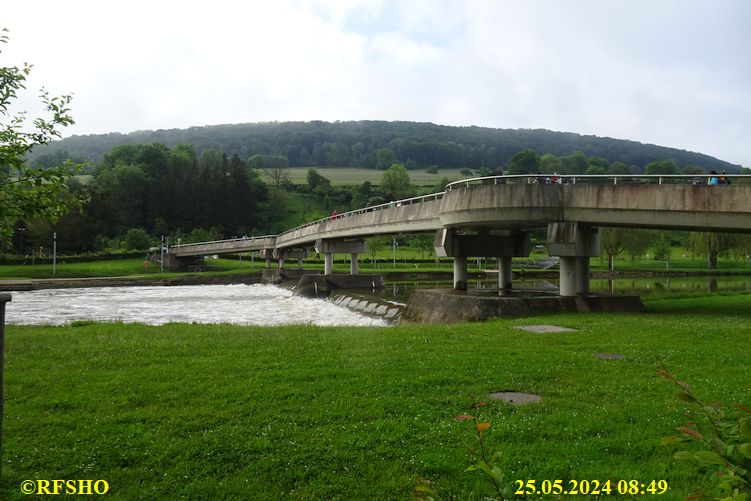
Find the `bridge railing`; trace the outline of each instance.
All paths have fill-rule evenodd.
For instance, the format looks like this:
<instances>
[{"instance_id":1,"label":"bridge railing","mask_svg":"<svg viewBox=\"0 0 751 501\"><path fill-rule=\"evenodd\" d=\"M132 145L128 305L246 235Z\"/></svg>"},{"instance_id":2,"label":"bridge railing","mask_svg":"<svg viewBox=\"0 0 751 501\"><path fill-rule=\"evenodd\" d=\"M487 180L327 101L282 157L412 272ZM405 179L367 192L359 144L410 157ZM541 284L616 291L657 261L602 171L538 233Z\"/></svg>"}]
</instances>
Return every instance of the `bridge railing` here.
<instances>
[{"instance_id":1,"label":"bridge railing","mask_svg":"<svg viewBox=\"0 0 751 501\"><path fill-rule=\"evenodd\" d=\"M263 236L259 236L243 237L236 238L202 242L173 245L169 247L174 248L178 248L183 249L200 246L206 245L217 244L232 243L241 242L250 242L258 240L262 240L272 238L274 238L278 235L267 235Z\"/></svg>"},{"instance_id":2,"label":"bridge railing","mask_svg":"<svg viewBox=\"0 0 751 501\"><path fill-rule=\"evenodd\" d=\"M440 200L446 191L426 195L393 201L345 212L340 214L333 215L310 222L304 224L280 233L277 237L281 237L288 234L298 231L304 228L320 224L328 221L332 221L366 213L378 211L391 208L420 203L432 200Z\"/></svg>"},{"instance_id":3,"label":"bridge railing","mask_svg":"<svg viewBox=\"0 0 751 501\"><path fill-rule=\"evenodd\" d=\"M446 193L456 188L474 185L527 183L528 184L575 184L579 183L596 184L691 184L695 185L708 184L732 184L732 180L743 179L751 179L751 174L606 174L592 175L582 174L570 175L548 174L521 174L517 175L501 175L470 178L449 183L445 188ZM712 178L717 179L718 183L709 183Z\"/></svg>"}]
</instances>

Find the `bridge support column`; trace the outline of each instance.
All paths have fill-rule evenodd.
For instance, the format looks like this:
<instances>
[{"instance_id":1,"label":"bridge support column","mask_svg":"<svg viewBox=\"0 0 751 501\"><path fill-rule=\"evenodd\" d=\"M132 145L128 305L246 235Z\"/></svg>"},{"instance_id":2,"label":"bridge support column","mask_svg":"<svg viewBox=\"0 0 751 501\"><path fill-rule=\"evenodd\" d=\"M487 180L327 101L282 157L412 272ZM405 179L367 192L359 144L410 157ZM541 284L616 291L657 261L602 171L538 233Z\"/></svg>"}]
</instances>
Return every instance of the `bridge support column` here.
<instances>
[{"instance_id":1,"label":"bridge support column","mask_svg":"<svg viewBox=\"0 0 751 501\"><path fill-rule=\"evenodd\" d=\"M499 289L510 290L512 285L511 258L517 256L528 256L531 250L531 245L528 233L522 231L500 230L460 233L454 229L441 229L436 232L435 246L436 254L442 257L454 257L454 279L455 289L459 289L458 284L463 284L463 288L466 289L467 277L467 257L494 257L498 259L499 265ZM462 257L463 261L457 259Z\"/></svg>"},{"instance_id":2,"label":"bridge support column","mask_svg":"<svg viewBox=\"0 0 751 501\"><path fill-rule=\"evenodd\" d=\"M589 293L589 257L599 256L599 234L597 228L577 223L550 223L548 227L548 239L549 255L554 256L559 256L560 281L559 290L560 296L568 296L585 295Z\"/></svg>"},{"instance_id":3,"label":"bridge support column","mask_svg":"<svg viewBox=\"0 0 751 501\"><path fill-rule=\"evenodd\" d=\"M273 256L274 252L274 249L266 248L268 249L263 249L259 251L259 257L261 257L265 259L265 268L270 270L271 266L271 260Z\"/></svg>"},{"instance_id":4,"label":"bridge support column","mask_svg":"<svg viewBox=\"0 0 751 501\"><path fill-rule=\"evenodd\" d=\"M328 253L324 253L324 275L328 275L333 274L333 257L334 257L333 253L329 252Z\"/></svg>"},{"instance_id":5,"label":"bridge support column","mask_svg":"<svg viewBox=\"0 0 751 501\"><path fill-rule=\"evenodd\" d=\"M325 258L324 267L324 274L328 275L333 273L333 254L338 253L351 254L351 265L350 270L352 275L359 274L358 254L367 252L367 245L365 241L361 239L353 240L316 240L315 247L316 252L323 253Z\"/></svg>"},{"instance_id":6,"label":"bridge support column","mask_svg":"<svg viewBox=\"0 0 751 501\"><path fill-rule=\"evenodd\" d=\"M498 283L499 289L506 290L506 291L511 290L512 286L512 260L511 256L501 256L497 257L498 265Z\"/></svg>"},{"instance_id":7,"label":"bridge support column","mask_svg":"<svg viewBox=\"0 0 751 501\"><path fill-rule=\"evenodd\" d=\"M297 259L298 265L298 269L302 269L302 259L307 256L307 250L305 249L283 248L273 249L273 257L278 260L278 268L283 271L286 259ZM268 257L267 262L268 264Z\"/></svg>"},{"instance_id":8,"label":"bridge support column","mask_svg":"<svg viewBox=\"0 0 751 501\"><path fill-rule=\"evenodd\" d=\"M454 290L467 290L468 274L468 264L467 257L455 256L453 259L453 274Z\"/></svg>"}]
</instances>

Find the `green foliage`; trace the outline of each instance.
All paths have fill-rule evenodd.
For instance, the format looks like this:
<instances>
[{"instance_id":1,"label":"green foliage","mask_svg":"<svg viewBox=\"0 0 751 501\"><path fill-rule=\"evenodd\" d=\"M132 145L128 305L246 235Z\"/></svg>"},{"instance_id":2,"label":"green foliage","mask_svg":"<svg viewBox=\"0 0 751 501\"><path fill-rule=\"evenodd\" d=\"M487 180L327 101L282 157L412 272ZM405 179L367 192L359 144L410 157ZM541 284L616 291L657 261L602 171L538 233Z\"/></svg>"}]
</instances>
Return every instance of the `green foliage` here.
<instances>
[{"instance_id":1,"label":"green foliage","mask_svg":"<svg viewBox=\"0 0 751 501\"><path fill-rule=\"evenodd\" d=\"M692 251L701 256L707 256L707 269L717 269L718 256L732 249L747 249L748 241L741 235L722 233L696 232L692 232L689 237L688 244Z\"/></svg>"},{"instance_id":2,"label":"green foliage","mask_svg":"<svg viewBox=\"0 0 751 501\"><path fill-rule=\"evenodd\" d=\"M156 240L142 228L131 228L125 235L123 240L124 248L128 250L145 250L156 245Z\"/></svg>"},{"instance_id":3,"label":"green foliage","mask_svg":"<svg viewBox=\"0 0 751 501\"><path fill-rule=\"evenodd\" d=\"M218 228L222 236L229 237L242 233L242 229L263 228L266 224L267 216L264 205L268 198L267 188L255 172L235 155L229 157L212 150L205 150L199 157L191 146L181 145L171 148L156 143L148 145L124 145L116 148L106 155L93 178L85 188L90 198L84 212L86 234L80 239L88 249L94 248L97 236L109 239L125 234L130 228L142 228L151 234L186 233L197 227Z\"/></svg>"},{"instance_id":4,"label":"green foliage","mask_svg":"<svg viewBox=\"0 0 751 501\"><path fill-rule=\"evenodd\" d=\"M185 143L191 143L199 153L206 149L222 151L228 155L237 154L243 159L253 158L252 168L262 168L267 157L279 156L285 159L290 167L341 167L388 168L392 163L413 161L417 168L438 167L502 170L512 155L525 150L532 150L557 156L571 156L571 152L582 151L582 158L571 158L565 162L548 163L542 155L542 172L569 173L566 169L579 165L582 170L570 173L583 173L592 157L604 159L610 162L634 167L640 173L648 162L672 157L679 165L697 165L706 170L735 172L739 167L702 154L628 141L543 130L522 129L518 130L444 126L427 123L366 121L332 123L313 121L224 125L168 130L72 137L38 152L33 159L56 149L67 150L73 159L82 156L97 163L105 153L120 144L134 144L158 141L170 146Z\"/></svg>"},{"instance_id":5,"label":"green foliage","mask_svg":"<svg viewBox=\"0 0 751 501\"><path fill-rule=\"evenodd\" d=\"M6 243L13 232L16 219L43 218L55 223L71 206L79 205L79 200L65 195L68 191L66 180L79 170L79 166L68 160L64 160L58 165L46 168L30 168L26 162L26 157L35 148L62 137L61 129L74 124L69 106L73 96L67 95L52 97L42 89L40 97L47 116L35 118L31 127L27 122L25 112L16 112L12 109L14 102L25 89L25 84L32 67L25 63L22 67L12 66L0 66L0 243ZM7 30L0 30L0 46L8 41Z\"/></svg>"},{"instance_id":6,"label":"green foliage","mask_svg":"<svg viewBox=\"0 0 751 501\"><path fill-rule=\"evenodd\" d=\"M471 421L473 425L473 429L477 442L479 448L476 450L470 447L468 449L471 455L475 457L476 462L468 467L465 472L479 471L487 478L492 481L493 486L500 499L507 499L511 494L511 490L508 485L503 484L510 479L505 479L503 472L498 464L502 456L501 452L496 452L491 455L487 449L485 434L491 427L491 423L486 421L479 421L475 415L469 415L466 414L457 416L455 419L462 421ZM472 404L473 414L477 414L481 408L487 406L486 402L478 401L472 396Z\"/></svg>"},{"instance_id":7,"label":"green foliage","mask_svg":"<svg viewBox=\"0 0 751 501\"><path fill-rule=\"evenodd\" d=\"M656 174L676 174L677 170L676 163L672 160L665 160L661 161L655 161L651 162L646 165L644 170L645 174L655 175Z\"/></svg>"},{"instance_id":8,"label":"green foliage","mask_svg":"<svg viewBox=\"0 0 751 501\"><path fill-rule=\"evenodd\" d=\"M539 172L541 164L540 158L536 152L530 149L528 149L514 154L511 158L509 166L509 174L533 174Z\"/></svg>"},{"instance_id":9,"label":"green foliage","mask_svg":"<svg viewBox=\"0 0 751 501\"><path fill-rule=\"evenodd\" d=\"M684 446L684 450L675 453L674 458L680 460L689 460L697 462L704 468L711 472L710 478L715 479L714 492L715 499L726 501L746 501L751 499L751 409L741 404L736 404L733 410L725 408L719 403L708 404L700 400L688 384L680 380L663 368L657 374L679 388L677 398L690 406L688 425L677 428L681 435L665 437L662 444L679 444ZM685 450L686 443L702 443L702 451Z\"/></svg>"},{"instance_id":10,"label":"green foliage","mask_svg":"<svg viewBox=\"0 0 751 501\"><path fill-rule=\"evenodd\" d=\"M400 164L392 164L383 174L381 179L380 188L387 200L397 200L407 198L413 195L413 188L410 181L410 177L406 168Z\"/></svg>"},{"instance_id":11,"label":"green foliage","mask_svg":"<svg viewBox=\"0 0 751 501\"><path fill-rule=\"evenodd\" d=\"M599 235L601 248L608 257L609 265L609 269L613 270L613 262L614 258L624 252L632 261L643 254L649 249L657 234L653 231L649 230L628 228L600 228Z\"/></svg>"},{"instance_id":12,"label":"green foliage","mask_svg":"<svg viewBox=\"0 0 751 501\"><path fill-rule=\"evenodd\" d=\"M656 240L653 247L654 257L655 260L666 261L670 259L671 255L671 244L669 236L664 233Z\"/></svg>"}]
</instances>

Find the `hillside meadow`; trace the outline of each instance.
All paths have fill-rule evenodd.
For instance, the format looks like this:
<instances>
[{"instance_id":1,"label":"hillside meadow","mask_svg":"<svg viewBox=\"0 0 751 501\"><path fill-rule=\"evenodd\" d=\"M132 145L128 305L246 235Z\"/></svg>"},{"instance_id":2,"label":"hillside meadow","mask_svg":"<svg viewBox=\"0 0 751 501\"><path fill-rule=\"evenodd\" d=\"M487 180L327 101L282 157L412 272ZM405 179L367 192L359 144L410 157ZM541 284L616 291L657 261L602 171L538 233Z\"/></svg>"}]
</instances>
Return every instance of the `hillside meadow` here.
<instances>
[{"instance_id":1,"label":"hillside meadow","mask_svg":"<svg viewBox=\"0 0 751 501\"><path fill-rule=\"evenodd\" d=\"M514 488L516 480L610 480L667 481L669 489L660 499L683 499L694 490L712 485L712 475L692 463L673 460L674 447L661 445L660 440L686 423L686 404L676 398L674 387L656 375L664 367L691 384L702 398L750 406L751 294L738 294L649 301L646 314L587 314L551 315L442 326L403 326L383 328L255 327L173 324L162 326L81 323L66 327L8 327L6 334L6 393L2 499L23 499L19 485L26 479L106 479L110 496L119 499L410 499L421 478L429 480L439 499L482 499L495 494L490 481L477 473L464 471L474 461L467 448L476 446L473 424L454 418L471 412L492 426L484 433L487 450L500 451L504 486ZM487 398L491 391L525 391L543 397L540 403L517 407ZM517 327L541 324L563 326L574 330L561 333L530 333ZM597 353L622 353L623 360L601 360ZM471 397L488 405L473 409Z\"/></svg>"},{"instance_id":2,"label":"hillside meadow","mask_svg":"<svg viewBox=\"0 0 751 501\"><path fill-rule=\"evenodd\" d=\"M347 167L315 167L316 172L329 180L333 186L358 185L368 181L375 185L379 185L383 175L383 171L374 169ZM421 187L434 187L445 177L455 181L476 175L461 174L462 168L441 168L434 174L430 173L423 169L409 171L411 183ZM286 171L290 182L296 185L303 185L307 183L307 176L308 168L291 168Z\"/></svg>"}]
</instances>

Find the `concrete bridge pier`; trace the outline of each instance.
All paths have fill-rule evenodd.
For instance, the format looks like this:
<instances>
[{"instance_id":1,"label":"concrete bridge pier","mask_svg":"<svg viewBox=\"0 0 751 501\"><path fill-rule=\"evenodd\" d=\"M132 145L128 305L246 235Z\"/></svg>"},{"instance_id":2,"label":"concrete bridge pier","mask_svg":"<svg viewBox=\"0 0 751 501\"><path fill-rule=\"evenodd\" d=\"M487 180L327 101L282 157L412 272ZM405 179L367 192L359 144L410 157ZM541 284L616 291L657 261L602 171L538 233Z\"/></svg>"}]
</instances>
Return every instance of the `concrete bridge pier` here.
<instances>
[{"instance_id":1,"label":"concrete bridge pier","mask_svg":"<svg viewBox=\"0 0 751 501\"><path fill-rule=\"evenodd\" d=\"M589 258L599 256L600 249L599 240L599 233L597 228L578 223L549 223L548 228L548 242L549 254L560 258L559 264L560 278L559 292L561 296L589 295Z\"/></svg>"},{"instance_id":2,"label":"concrete bridge pier","mask_svg":"<svg viewBox=\"0 0 751 501\"><path fill-rule=\"evenodd\" d=\"M499 264L499 289L510 290L512 286L511 258L516 256L523 257L528 256L531 251L531 245L528 233L523 231L501 230L494 231L488 230L470 233L461 233L457 230L445 228L437 231L435 242L436 255L443 257L454 257L454 290L467 290L468 270L467 258L472 256L489 257L497 257Z\"/></svg>"},{"instance_id":3,"label":"concrete bridge pier","mask_svg":"<svg viewBox=\"0 0 751 501\"><path fill-rule=\"evenodd\" d=\"M298 267L299 270L302 269L303 258L307 257L307 250L305 249L283 248L285 249L274 249L272 254L274 258L278 260L280 270L284 269L286 259L297 259Z\"/></svg>"},{"instance_id":4,"label":"concrete bridge pier","mask_svg":"<svg viewBox=\"0 0 751 501\"><path fill-rule=\"evenodd\" d=\"M270 249L263 249L259 251L259 257L264 258L265 260L265 268L270 270L271 266L271 260L273 256L274 250L269 248Z\"/></svg>"},{"instance_id":5,"label":"concrete bridge pier","mask_svg":"<svg viewBox=\"0 0 751 501\"><path fill-rule=\"evenodd\" d=\"M333 274L333 262L335 253L341 253L350 254L351 258L350 274L355 275L359 274L359 268L358 255L367 252L367 244L364 239L344 240L328 240L318 239L315 244L315 251L324 254L324 275L329 275Z\"/></svg>"},{"instance_id":6,"label":"concrete bridge pier","mask_svg":"<svg viewBox=\"0 0 751 501\"><path fill-rule=\"evenodd\" d=\"M498 283L499 289L506 290L511 290L513 278L512 269L512 256L497 256L498 268Z\"/></svg>"},{"instance_id":7,"label":"concrete bridge pier","mask_svg":"<svg viewBox=\"0 0 751 501\"><path fill-rule=\"evenodd\" d=\"M468 262L467 257L461 256L453 256L453 282L455 290L466 290L468 281Z\"/></svg>"}]
</instances>

